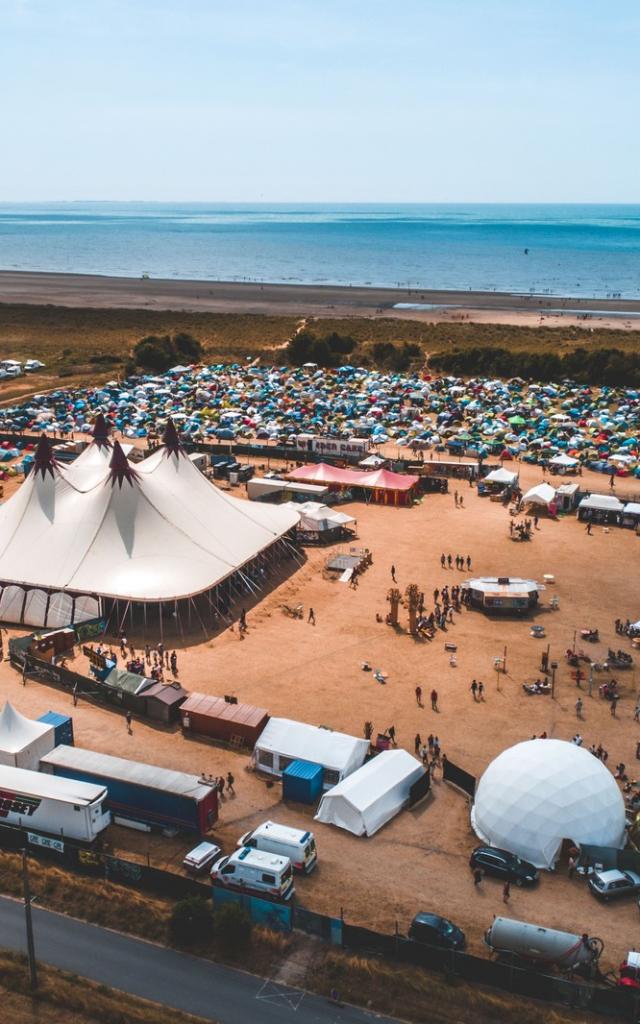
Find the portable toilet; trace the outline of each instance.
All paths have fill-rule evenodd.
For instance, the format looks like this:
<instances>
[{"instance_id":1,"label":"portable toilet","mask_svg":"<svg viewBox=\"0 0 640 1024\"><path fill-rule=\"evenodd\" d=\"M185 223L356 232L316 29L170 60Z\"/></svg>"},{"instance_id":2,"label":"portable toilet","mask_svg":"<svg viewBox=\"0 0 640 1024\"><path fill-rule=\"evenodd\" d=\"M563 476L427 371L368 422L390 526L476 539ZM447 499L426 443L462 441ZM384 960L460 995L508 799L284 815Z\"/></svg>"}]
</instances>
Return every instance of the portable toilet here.
<instances>
[{"instance_id":1,"label":"portable toilet","mask_svg":"<svg viewBox=\"0 0 640 1024\"><path fill-rule=\"evenodd\" d=\"M53 726L54 732L55 746L65 745L70 746L74 746L73 720L70 716L58 713L52 711L48 711L37 720L37 721Z\"/></svg>"},{"instance_id":2,"label":"portable toilet","mask_svg":"<svg viewBox=\"0 0 640 1024\"><path fill-rule=\"evenodd\" d=\"M324 769L321 765L301 760L293 760L282 773L283 791L283 799L301 803L313 804L322 794Z\"/></svg>"}]
</instances>

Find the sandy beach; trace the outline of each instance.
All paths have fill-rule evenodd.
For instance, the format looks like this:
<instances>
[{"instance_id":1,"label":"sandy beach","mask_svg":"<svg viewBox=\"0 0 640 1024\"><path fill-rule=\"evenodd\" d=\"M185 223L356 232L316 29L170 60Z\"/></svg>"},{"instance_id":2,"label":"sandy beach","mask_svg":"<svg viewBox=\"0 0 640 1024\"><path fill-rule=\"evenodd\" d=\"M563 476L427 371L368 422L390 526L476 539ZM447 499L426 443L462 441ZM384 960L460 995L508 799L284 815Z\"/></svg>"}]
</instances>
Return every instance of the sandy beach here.
<instances>
[{"instance_id":1,"label":"sandy beach","mask_svg":"<svg viewBox=\"0 0 640 1024\"><path fill-rule=\"evenodd\" d=\"M137 309L234 314L264 314L276 316L351 317L389 317L433 323L447 321L456 322L495 323L526 326L572 326L640 330L640 300L569 298L489 292L272 284L268 283L149 279L72 274L0 271L0 303L102 309Z\"/></svg>"}]
</instances>

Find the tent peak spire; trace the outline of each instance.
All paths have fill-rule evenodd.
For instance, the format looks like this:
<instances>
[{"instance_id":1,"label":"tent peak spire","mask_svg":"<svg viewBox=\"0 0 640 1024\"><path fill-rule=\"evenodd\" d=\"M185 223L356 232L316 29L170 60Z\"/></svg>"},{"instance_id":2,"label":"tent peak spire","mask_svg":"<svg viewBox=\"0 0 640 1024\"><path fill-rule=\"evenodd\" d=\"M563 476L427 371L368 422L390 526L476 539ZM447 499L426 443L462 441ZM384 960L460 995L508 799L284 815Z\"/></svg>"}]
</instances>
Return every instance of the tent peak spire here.
<instances>
[{"instance_id":1,"label":"tent peak spire","mask_svg":"<svg viewBox=\"0 0 640 1024\"><path fill-rule=\"evenodd\" d=\"M140 478L138 474L126 456L118 441L113 442L113 452L109 464L111 485L114 486L116 481L121 489L125 480L131 485Z\"/></svg>"},{"instance_id":2,"label":"tent peak spire","mask_svg":"<svg viewBox=\"0 0 640 1024\"><path fill-rule=\"evenodd\" d=\"M162 439L162 444L167 454L185 454L185 452L176 429L173 419L169 417L166 424Z\"/></svg>"},{"instance_id":3,"label":"tent peak spire","mask_svg":"<svg viewBox=\"0 0 640 1024\"><path fill-rule=\"evenodd\" d=\"M99 412L95 419L92 432L93 442L99 447L111 447L111 442L109 438L111 427L102 412Z\"/></svg>"},{"instance_id":4,"label":"tent peak spire","mask_svg":"<svg viewBox=\"0 0 640 1024\"><path fill-rule=\"evenodd\" d=\"M47 436L43 433L40 437L34 455L34 464L33 471L36 475L40 473L44 479L48 471L53 478L57 464L51 444Z\"/></svg>"}]
</instances>

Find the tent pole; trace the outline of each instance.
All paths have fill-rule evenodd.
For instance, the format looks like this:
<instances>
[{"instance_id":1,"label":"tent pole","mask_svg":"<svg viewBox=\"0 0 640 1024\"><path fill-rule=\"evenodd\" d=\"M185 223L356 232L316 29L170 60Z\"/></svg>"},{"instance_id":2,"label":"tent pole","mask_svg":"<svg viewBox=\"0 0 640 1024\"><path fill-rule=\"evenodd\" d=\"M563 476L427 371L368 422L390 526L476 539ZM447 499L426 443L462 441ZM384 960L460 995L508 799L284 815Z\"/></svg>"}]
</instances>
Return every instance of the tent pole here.
<instances>
[{"instance_id":1,"label":"tent pole","mask_svg":"<svg viewBox=\"0 0 640 1024\"><path fill-rule=\"evenodd\" d=\"M164 641L163 632L162 609L162 604L161 600L158 604L159 610L159 622L160 642L163 643Z\"/></svg>"},{"instance_id":2,"label":"tent pole","mask_svg":"<svg viewBox=\"0 0 640 1024\"><path fill-rule=\"evenodd\" d=\"M176 622L180 633L181 640L184 642L184 634L183 634L181 618L179 612L178 602L177 597L174 601L174 609L176 618Z\"/></svg>"},{"instance_id":3,"label":"tent pole","mask_svg":"<svg viewBox=\"0 0 640 1024\"><path fill-rule=\"evenodd\" d=\"M146 645L147 635L147 605L146 600L143 604L143 635Z\"/></svg>"},{"instance_id":4,"label":"tent pole","mask_svg":"<svg viewBox=\"0 0 640 1024\"><path fill-rule=\"evenodd\" d=\"M189 599L194 608L197 617L200 623L205 639L208 639L208 634L200 616L197 606L193 598L191 596Z\"/></svg>"}]
</instances>

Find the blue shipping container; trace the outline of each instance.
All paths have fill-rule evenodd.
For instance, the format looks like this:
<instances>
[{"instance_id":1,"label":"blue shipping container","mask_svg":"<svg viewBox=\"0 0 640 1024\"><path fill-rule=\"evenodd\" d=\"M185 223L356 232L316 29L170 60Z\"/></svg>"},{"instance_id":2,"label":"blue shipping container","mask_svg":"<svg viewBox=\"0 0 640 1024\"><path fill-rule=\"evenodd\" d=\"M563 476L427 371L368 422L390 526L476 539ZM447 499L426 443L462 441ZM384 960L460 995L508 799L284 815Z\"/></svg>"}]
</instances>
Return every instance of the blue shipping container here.
<instances>
[{"instance_id":1,"label":"blue shipping container","mask_svg":"<svg viewBox=\"0 0 640 1024\"><path fill-rule=\"evenodd\" d=\"M55 746L63 745L74 746L73 720L70 716L50 711L39 717L38 721L50 725L54 727L54 732Z\"/></svg>"},{"instance_id":2,"label":"blue shipping container","mask_svg":"<svg viewBox=\"0 0 640 1024\"><path fill-rule=\"evenodd\" d=\"M313 804L320 796L322 792L324 770L321 765L296 759L290 763L282 774L283 790L283 799L302 803Z\"/></svg>"}]
</instances>

